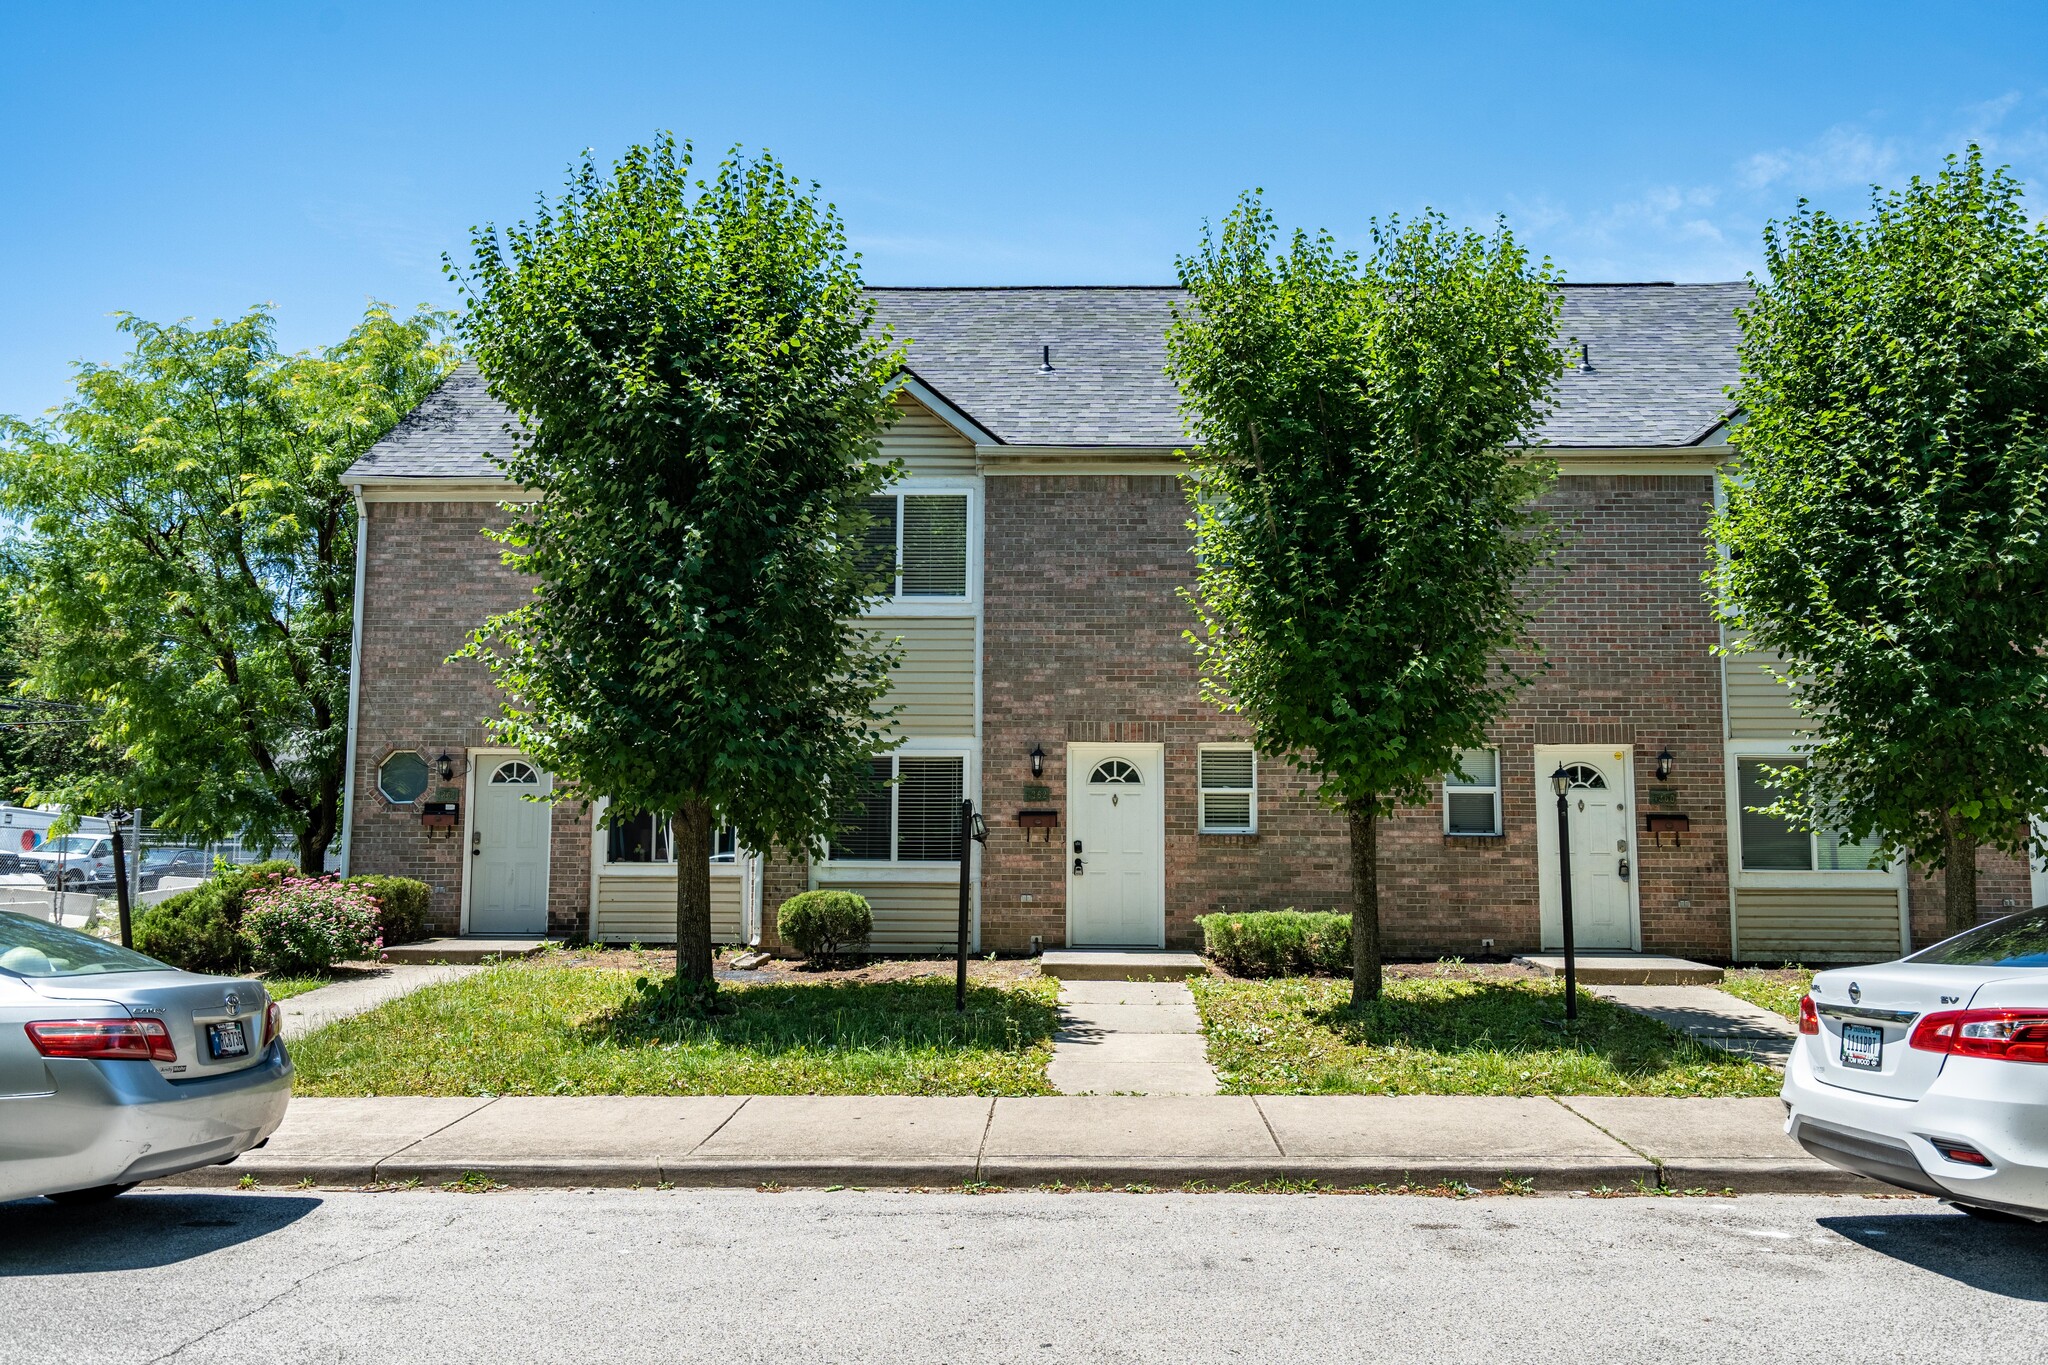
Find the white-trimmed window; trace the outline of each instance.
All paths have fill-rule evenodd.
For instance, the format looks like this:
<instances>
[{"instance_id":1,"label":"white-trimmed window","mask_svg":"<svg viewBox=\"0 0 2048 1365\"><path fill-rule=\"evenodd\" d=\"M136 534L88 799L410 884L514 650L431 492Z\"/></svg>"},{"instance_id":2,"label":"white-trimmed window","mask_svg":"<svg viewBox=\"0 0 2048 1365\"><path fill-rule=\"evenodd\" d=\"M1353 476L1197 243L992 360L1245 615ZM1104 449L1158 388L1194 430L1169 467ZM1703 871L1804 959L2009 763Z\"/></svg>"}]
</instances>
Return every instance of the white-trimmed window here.
<instances>
[{"instance_id":1,"label":"white-trimmed window","mask_svg":"<svg viewBox=\"0 0 2048 1365\"><path fill-rule=\"evenodd\" d=\"M671 823L667 820L646 814L612 816L607 827L607 862L613 864L673 864L674 858ZM711 863L734 863L737 859L736 830L729 826L713 830Z\"/></svg>"},{"instance_id":2,"label":"white-trimmed window","mask_svg":"<svg viewBox=\"0 0 2048 1365\"><path fill-rule=\"evenodd\" d=\"M901 491L869 497L868 506L872 519L866 538L866 549L877 572L890 575L889 600L896 602L964 601L970 597L970 566L971 494L965 491Z\"/></svg>"},{"instance_id":3,"label":"white-trimmed window","mask_svg":"<svg viewBox=\"0 0 2048 1365\"><path fill-rule=\"evenodd\" d=\"M1804 766L1802 761L1790 758L1737 758L1736 762L1739 809L1740 870L1744 872L1856 872L1889 870L1890 861L1875 858L1875 843L1859 844L1838 833L1816 833L1800 829L1784 818L1751 808L1771 805L1779 794L1769 783L1765 768Z\"/></svg>"},{"instance_id":4,"label":"white-trimmed window","mask_svg":"<svg viewBox=\"0 0 2048 1365\"><path fill-rule=\"evenodd\" d=\"M1491 748L1458 750L1456 768L1444 775L1444 831L1447 835L1463 837L1496 836L1502 833L1501 793L1498 750Z\"/></svg>"},{"instance_id":5,"label":"white-trimmed window","mask_svg":"<svg viewBox=\"0 0 2048 1365\"><path fill-rule=\"evenodd\" d=\"M863 788L840 816L841 833L829 843L828 858L833 862L957 863L959 854L960 809L965 789L966 765L965 756L911 752L873 759Z\"/></svg>"},{"instance_id":6,"label":"white-trimmed window","mask_svg":"<svg viewBox=\"0 0 2048 1365\"><path fill-rule=\"evenodd\" d=\"M1211 744L1200 746L1198 753L1199 832L1213 834L1247 834L1256 832L1256 758L1252 746L1247 744Z\"/></svg>"}]
</instances>

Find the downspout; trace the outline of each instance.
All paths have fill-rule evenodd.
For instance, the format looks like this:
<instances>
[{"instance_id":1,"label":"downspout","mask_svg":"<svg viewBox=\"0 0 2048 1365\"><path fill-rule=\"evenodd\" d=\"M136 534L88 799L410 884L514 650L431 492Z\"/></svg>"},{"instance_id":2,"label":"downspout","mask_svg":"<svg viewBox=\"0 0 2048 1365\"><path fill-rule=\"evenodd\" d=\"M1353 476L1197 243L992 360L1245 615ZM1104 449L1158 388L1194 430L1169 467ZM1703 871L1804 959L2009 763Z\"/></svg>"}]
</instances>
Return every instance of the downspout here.
<instances>
[{"instance_id":1,"label":"downspout","mask_svg":"<svg viewBox=\"0 0 2048 1365\"><path fill-rule=\"evenodd\" d=\"M360 691L365 569L368 535L367 508L362 485L357 483L355 490L357 517L353 595L351 652L348 701L340 863L340 876L345 879L352 874L353 814L355 799Z\"/></svg>"}]
</instances>

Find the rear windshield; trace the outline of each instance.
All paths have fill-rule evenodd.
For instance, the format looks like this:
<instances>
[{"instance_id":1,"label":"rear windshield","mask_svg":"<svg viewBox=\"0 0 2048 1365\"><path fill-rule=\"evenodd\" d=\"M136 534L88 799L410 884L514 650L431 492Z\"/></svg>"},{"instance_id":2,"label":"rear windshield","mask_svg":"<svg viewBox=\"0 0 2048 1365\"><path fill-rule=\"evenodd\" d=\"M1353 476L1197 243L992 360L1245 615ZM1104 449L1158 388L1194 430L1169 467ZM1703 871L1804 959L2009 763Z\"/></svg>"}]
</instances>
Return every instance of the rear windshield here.
<instances>
[{"instance_id":1,"label":"rear windshield","mask_svg":"<svg viewBox=\"0 0 2048 1365\"><path fill-rule=\"evenodd\" d=\"M165 964L102 940L12 912L0 911L0 970L27 977L66 977L128 972L170 970Z\"/></svg>"},{"instance_id":2,"label":"rear windshield","mask_svg":"<svg viewBox=\"0 0 2048 1365\"><path fill-rule=\"evenodd\" d=\"M1907 961L1961 966L2048 967L2048 911L2036 910L2014 915L1980 926L1910 956Z\"/></svg>"}]
</instances>

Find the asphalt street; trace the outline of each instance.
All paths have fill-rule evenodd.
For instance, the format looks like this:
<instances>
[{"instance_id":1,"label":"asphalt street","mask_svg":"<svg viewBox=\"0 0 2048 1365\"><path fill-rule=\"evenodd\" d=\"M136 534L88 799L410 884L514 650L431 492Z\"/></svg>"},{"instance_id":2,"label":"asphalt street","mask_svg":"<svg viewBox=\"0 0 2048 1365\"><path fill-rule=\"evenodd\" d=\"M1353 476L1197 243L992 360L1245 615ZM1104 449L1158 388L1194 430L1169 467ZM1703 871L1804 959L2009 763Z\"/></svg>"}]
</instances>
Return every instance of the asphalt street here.
<instances>
[{"instance_id":1,"label":"asphalt street","mask_svg":"<svg viewBox=\"0 0 2048 1365\"><path fill-rule=\"evenodd\" d=\"M1930 1201L1840 1197L1443 1199L1393 1196L683 1191L141 1192L83 1212L28 1201L0 1209L0 1361L84 1365L95 1362L744 1361L1727 1361L2031 1359L2048 1336L2048 1230L1979 1224Z\"/></svg>"}]
</instances>

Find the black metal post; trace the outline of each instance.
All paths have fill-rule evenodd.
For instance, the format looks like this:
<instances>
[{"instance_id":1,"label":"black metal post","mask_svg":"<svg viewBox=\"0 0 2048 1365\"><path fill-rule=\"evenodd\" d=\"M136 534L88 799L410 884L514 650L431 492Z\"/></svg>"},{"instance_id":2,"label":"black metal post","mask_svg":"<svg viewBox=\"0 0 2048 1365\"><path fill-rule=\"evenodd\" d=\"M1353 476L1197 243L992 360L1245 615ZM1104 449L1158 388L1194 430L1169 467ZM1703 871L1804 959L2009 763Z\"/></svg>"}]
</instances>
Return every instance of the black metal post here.
<instances>
[{"instance_id":1,"label":"black metal post","mask_svg":"<svg viewBox=\"0 0 2048 1365\"><path fill-rule=\"evenodd\" d=\"M970 926L970 883L973 845L973 802L964 798L961 803L959 848L960 864L958 903L956 974L956 1012L965 1013L966 1004Z\"/></svg>"},{"instance_id":2,"label":"black metal post","mask_svg":"<svg viewBox=\"0 0 2048 1365\"><path fill-rule=\"evenodd\" d=\"M1569 787L1558 793L1558 835L1560 867L1560 893L1562 917L1565 986L1567 995L1565 1017L1570 1021L1578 1018L1576 989L1574 925L1570 855L1569 812Z\"/></svg>"},{"instance_id":3,"label":"black metal post","mask_svg":"<svg viewBox=\"0 0 2048 1365\"><path fill-rule=\"evenodd\" d=\"M108 815L117 899L120 943L125 948L132 948L131 906L121 826L125 813L116 809Z\"/></svg>"}]
</instances>

